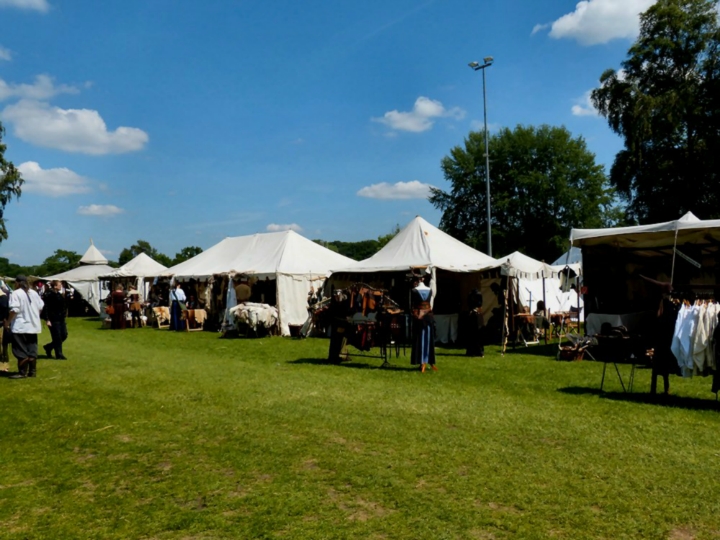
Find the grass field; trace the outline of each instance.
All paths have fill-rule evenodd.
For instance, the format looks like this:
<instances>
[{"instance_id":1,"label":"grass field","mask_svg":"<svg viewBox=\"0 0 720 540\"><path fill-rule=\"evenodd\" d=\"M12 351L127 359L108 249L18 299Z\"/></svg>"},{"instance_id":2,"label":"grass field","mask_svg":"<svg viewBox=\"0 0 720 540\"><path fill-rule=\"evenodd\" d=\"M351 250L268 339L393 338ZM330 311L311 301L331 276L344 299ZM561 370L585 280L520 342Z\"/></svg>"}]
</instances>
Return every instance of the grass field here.
<instances>
[{"instance_id":1,"label":"grass field","mask_svg":"<svg viewBox=\"0 0 720 540\"><path fill-rule=\"evenodd\" d=\"M65 361L39 360L37 380L0 380L0 538L193 538L365 538L376 539L627 538L720 539L720 411L708 379L672 380L674 397L663 402L648 400L649 375L645 370L636 377L635 394L623 395L616 376L608 371L605 394L598 391L602 365L592 362L556 363L552 349L529 348L501 357L493 346L484 359L465 359L458 350L438 349L439 372L422 374L410 368L408 358L396 360L394 369L376 369L380 359L359 357L347 365L325 365L328 341L274 338L223 340L210 333L176 333L147 329L118 332L100 330L98 321L72 319Z\"/></svg>"}]
</instances>

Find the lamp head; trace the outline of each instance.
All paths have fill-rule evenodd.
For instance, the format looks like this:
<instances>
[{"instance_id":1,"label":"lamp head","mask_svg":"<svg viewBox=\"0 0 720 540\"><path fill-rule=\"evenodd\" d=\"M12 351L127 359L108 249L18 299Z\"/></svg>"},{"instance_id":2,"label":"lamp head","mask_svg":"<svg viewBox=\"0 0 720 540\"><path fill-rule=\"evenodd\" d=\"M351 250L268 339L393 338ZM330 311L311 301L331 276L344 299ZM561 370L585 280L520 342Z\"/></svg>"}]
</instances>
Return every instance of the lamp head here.
<instances>
[{"instance_id":1,"label":"lamp head","mask_svg":"<svg viewBox=\"0 0 720 540\"><path fill-rule=\"evenodd\" d=\"M479 63L475 61L471 62L467 65L473 69L477 69L479 67Z\"/></svg>"},{"instance_id":2,"label":"lamp head","mask_svg":"<svg viewBox=\"0 0 720 540\"><path fill-rule=\"evenodd\" d=\"M492 56L488 56L483 59L484 63L489 64L493 62L494 60Z\"/></svg>"}]
</instances>

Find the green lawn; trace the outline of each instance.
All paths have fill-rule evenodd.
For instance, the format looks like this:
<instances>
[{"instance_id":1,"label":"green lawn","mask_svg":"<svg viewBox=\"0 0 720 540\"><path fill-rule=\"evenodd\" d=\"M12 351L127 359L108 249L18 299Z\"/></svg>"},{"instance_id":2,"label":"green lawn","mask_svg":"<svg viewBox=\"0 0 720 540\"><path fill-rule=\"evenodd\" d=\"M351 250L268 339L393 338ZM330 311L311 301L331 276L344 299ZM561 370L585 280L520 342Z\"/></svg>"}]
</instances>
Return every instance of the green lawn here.
<instances>
[{"instance_id":1,"label":"green lawn","mask_svg":"<svg viewBox=\"0 0 720 540\"><path fill-rule=\"evenodd\" d=\"M274 338L223 340L210 333L174 333L149 329L118 331L99 330L99 322L72 319L66 348L67 362L40 360L36 380L0 380L0 538L294 538L429 538L609 538L720 538L720 411L708 379L672 380L674 397L667 403L648 400L649 374L645 370L636 377L635 395L621 395L617 377L608 372L605 395L598 392L602 365L592 362L556 363L552 349L529 348L501 357L493 346L484 359L467 359L456 350L438 350L439 372L422 374L409 368L409 357L396 360L394 369L378 370L379 358L359 358L345 365L325 365L328 341Z\"/></svg>"}]
</instances>

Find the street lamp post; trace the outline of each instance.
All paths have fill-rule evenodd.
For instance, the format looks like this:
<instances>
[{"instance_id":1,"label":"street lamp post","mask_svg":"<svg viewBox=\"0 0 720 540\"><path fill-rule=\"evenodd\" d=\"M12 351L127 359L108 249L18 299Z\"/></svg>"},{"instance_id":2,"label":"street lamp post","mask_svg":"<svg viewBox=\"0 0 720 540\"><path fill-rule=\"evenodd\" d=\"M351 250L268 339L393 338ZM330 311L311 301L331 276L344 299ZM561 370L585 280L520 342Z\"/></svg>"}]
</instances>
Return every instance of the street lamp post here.
<instances>
[{"instance_id":1,"label":"street lamp post","mask_svg":"<svg viewBox=\"0 0 720 540\"><path fill-rule=\"evenodd\" d=\"M484 124L485 138L485 159L486 195L486 209L487 231L487 245L488 255L492 257L491 217L490 187L489 164L489 149L487 119L486 81L485 76L485 69L493 64L494 58L489 56L483 59L483 64L476 62L470 62L468 65L475 71L482 71L483 81Z\"/></svg>"}]
</instances>

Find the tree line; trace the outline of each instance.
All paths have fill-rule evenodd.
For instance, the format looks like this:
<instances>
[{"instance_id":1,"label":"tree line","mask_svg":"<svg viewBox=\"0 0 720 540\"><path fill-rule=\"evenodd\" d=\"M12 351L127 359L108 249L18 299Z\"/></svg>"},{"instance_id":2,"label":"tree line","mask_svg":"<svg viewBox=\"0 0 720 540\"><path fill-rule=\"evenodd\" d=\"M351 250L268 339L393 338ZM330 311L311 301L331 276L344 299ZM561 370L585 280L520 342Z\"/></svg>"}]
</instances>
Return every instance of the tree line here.
<instances>
[{"instance_id":1,"label":"tree line","mask_svg":"<svg viewBox=\"0 0 720 540\"><path fill-rule=\"evenodd\" d=\"M9 262L8 258L0 257L0 276L14 277L19 274L42 277L55 275L70 270L79 266L82 255L70 250L57 249L54 253L45 259L41 264L32 266L24 266ZM145 253L156 261L168 267L181 263L203 252L200 247L194 246L185 247L172 258L160 252L145 240L138 240L135 244L121 251L117 261L109 261L108 266L119 267L127 263L141 253Z\"/></svg>"}]
</instances>

